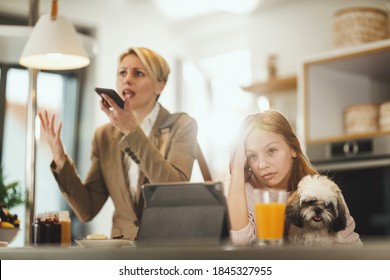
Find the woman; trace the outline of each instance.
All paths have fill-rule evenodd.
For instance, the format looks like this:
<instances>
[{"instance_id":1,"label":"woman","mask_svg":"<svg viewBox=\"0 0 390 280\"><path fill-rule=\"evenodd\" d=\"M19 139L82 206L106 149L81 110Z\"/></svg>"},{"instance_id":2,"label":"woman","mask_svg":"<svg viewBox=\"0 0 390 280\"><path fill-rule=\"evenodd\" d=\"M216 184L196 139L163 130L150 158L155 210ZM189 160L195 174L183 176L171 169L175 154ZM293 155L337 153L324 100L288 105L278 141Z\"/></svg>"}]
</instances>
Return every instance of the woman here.
<instances>
[{"instance_id":1,"label":"woman","mask_svg":"<svg viewBox=\"0 0 390 280\"><path fill-rule=\"evenodd\" d=\"M237 142L231 157L230 165L231 177L227 201L230 217L232 242L237 245L246 245L256 243L256 228L254 216L254 203L253 190L257 188L270 189L282 189L292 193L297 189L298 182L306 175L313 175L318 173L305 156L298 140L286 118L280 113L274 110L270 110L249 116L242 122L240 138ZM355 222L347 210L347 227L342 233L345 242L355 242L360 243L359 235L354 232Z\"/></svg>"},{"instance_id":2,"label":"woman","mask_svg":"<svg viewBox=\"0 0 390 280\"><path fill-rule=\"evenodd\" d=\"M47 112L39 113L42 131L50 146L53 156L51 167L53 173L59 185L61 191L80 220L84 222L92 220L99 212L110 196L115 207L113 218L112 236L122 235L126 238L133 239L137 236L139 221L143 206L141 194L141 186L146 183L189 181L191 175L193 163L196 156L197 130L197 125L194 119L185 114L176 115L170 113L157 102L166 84L170 70L166 61L158 54L146 48L131 48L120 56L117 74L116 87L118 93L124 101L123 110L107 95L102 96L106 102L102 100L100 104L101 110L108 116L110 123L102 126L96 130L92 144L91 167L84 182L82 182L72 161L66 154L60 138L61 128L61 123L56 127L54 115L50 116Z\"/></svg>"}]
</instances>

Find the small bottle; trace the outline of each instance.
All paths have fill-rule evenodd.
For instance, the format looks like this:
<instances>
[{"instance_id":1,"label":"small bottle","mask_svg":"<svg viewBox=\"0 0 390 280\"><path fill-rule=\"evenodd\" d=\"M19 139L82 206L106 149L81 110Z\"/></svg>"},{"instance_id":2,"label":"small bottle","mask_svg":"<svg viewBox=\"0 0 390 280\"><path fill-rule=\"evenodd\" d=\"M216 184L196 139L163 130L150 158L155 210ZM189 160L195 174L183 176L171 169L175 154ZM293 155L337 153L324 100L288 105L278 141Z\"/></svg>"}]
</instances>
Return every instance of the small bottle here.
<instances>
[{"instance_id":1,"label":"small bottle","mask_svg":"<svg viewBox=\"0 0 390 280\"><path fill-rule=\"evenodd\" d=\"M59 222L61 226L61 247L70 247L71 245L71 220L68 211L60 211L58 212Z\"/></svg>"},{"instance_id":2,"label":"small bottle","mask_svg":"<svg viewBox=\"0 0 390 280\"><path fill-rule=\"evenodd\" d=\"M41 232L40 231L42 230L40 225L39 220L40 214L36 214L35 216L34 214L34 220L32 226L31 235L32 233L31 240L31 244L35 246L39 244L40 242L40 236Z\"/></svg>"}]
</instances>

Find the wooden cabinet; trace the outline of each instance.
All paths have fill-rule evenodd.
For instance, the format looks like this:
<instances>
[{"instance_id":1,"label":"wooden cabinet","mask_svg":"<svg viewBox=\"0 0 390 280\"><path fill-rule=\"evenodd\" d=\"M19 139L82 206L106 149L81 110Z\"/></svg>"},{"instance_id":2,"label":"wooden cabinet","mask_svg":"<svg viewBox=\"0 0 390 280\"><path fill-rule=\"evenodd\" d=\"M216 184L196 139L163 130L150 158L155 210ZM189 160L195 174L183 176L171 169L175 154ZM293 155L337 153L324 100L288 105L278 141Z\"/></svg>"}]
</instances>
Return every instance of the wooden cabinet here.
<instances>
[{"instance_id":1,"label":"wooden cabinet","mask_svg":"<svg viewBox=\"0 0 390 280\"><path fill-rule=\"evenodd\" d=\"M260 82L253 83L253 84L243 88L245 91L266 95L287 91L295 91L297 86L297 79L295 75L290 75L292 76L278 77L272 78L268 80Z\"/></svg>"},{"instance_id":2,"label":"wooden cabinet","mask_svg":"<svg viewBox=\"0 0 390 280\"><path fill-rule=\"evenodd\" d=\"M345 108L352 105L372 103L378 104L390 100L390 40L383 40L354 47L332 51L328 53L318 55L304 60L302 64L302 78L299 89L299 104L303 118L303 135L306 143L311 144L344 141L354 139L374 137L390 133L390 131L377 131L369 133L351 134L346 134L343 123L343 116Z\"/></svg>"}]
</instances>

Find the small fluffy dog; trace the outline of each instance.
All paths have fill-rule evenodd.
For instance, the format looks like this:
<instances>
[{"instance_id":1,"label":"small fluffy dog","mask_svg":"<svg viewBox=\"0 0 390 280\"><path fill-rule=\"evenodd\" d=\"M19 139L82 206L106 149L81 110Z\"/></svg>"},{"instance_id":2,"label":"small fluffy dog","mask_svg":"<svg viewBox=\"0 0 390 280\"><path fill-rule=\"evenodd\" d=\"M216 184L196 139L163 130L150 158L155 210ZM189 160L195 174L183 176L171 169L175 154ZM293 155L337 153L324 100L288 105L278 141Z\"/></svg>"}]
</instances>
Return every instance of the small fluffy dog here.
<instances>
[{"instance_id":1,"label":"small fluffy dog","mask_svg":"<svg viewBox=\"0 0 390 280\"><path fill-rule=\"evenodd\" d=\"M346 213L344 204L339 187L332 181L328 177L319 175L307 175L299 182L297 191L292 194L287 203L286 212L286 220L288 231L288 241L293 244L310 245L327 245L331 244L335 241L339 240L338 232L346 228Z\"/></svg>"}]
</instances>

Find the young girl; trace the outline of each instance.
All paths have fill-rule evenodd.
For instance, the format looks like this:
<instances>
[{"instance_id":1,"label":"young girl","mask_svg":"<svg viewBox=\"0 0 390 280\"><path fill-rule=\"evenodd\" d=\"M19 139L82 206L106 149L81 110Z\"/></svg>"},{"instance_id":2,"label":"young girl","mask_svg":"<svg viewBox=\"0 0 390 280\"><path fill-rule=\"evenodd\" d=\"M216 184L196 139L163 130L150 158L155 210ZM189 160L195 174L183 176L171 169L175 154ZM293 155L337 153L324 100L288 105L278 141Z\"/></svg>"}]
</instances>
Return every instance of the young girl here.
<instances>
[{"instance_id":1,"label":"young girl","mask_svg":"<svg viewBox=\"0 0 390 280\"><path fill-rule=\"evenodd\" d=\"M287 119L280 113L274 110L269 110L264 112L248 116L241 125L240 137L235 146L231 156L230 165L231 176L227 202L229 210L231 229L231 238L234 245L251 245L256 243L256 227L254 213L254 204L253 189L286 189L290 194L296 190L299 181L306 175L313 175L318 173L303 153L299 141ZM347 227L342 232L343 242L352 242L361 243L359 235L354 232L355 223L347 208Z\"/></svg>"}]
</instances>

